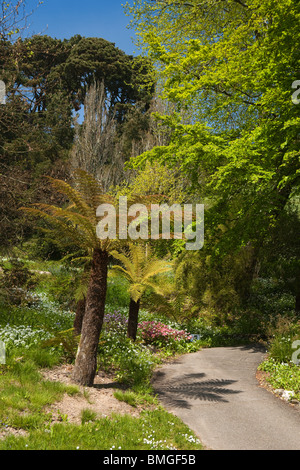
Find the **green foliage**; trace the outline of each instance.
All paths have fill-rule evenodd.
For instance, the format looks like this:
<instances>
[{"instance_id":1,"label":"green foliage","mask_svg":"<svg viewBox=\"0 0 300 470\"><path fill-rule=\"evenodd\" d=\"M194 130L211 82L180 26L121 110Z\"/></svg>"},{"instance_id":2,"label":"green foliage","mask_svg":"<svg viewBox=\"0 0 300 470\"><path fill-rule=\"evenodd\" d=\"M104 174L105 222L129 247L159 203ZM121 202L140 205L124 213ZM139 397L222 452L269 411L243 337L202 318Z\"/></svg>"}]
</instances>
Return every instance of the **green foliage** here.
<instances>
[{"instance_id":1,"label":"green foliage","mask_svg":"<svg viewBox=\"0 0 300 470\"><path fill-rule=\"evenodd\" d=\"M136 302L142 297L146 289L150 288L154 290L158 293L162 293L159 282L156 281L156 277L171 270L171 264L166 261L153 256L150 245L134 244L130 244L128 248L128 252L120 253L113 250L112 255L116 260L120 261L123 265L116 265L111 268L111 273L116 272L123 275L129 283L129 293L131 298Z\"/></svg>"},{"instance_id":2,"label":"green foliage","mask_svg":"<svg viewBox=\"0 0 300 470\"><path fill-rule=\"evenodd\" d=\"M71 330L61 331L57 334L44 342L43 345L45 347L59 347L63 352L64 357L66 361L74 361L78 348L79 341L79 337L75 336L73 327Z\"/></svg>"},{"instance_id":3,"label":"green foliage","mask_svg":"<svg viewBox=\"0 0 300 470\"><path fill-rule=\"evenodd\" d=\"M129 290L128 286L128 282L123 276L119 276L115 275L111 276L109 272L106 302L108 306L115 306L116 308L120 308L128 307L130 300Z\"/></svg>"},{"instance_id":4,"label":"green foliage","mask_svg":"<svg viewBox=\"0 0 300 470\"><path fill-rule=\"evenodd\" d=\"M2 266L4 277L2 277L2 285L6 287L17 287L29 289L34 288L35 284L34 274L27 268L21 260L11 258L8 263L9 265L2 263Z\"/></svg>"},{"instance_id":5,"label":"green foliage","mask_svg":"<svg viewBox=\"0 0 300 470\"><path fill-rule=\"evenodd\" d=\"M115 415L97 420L92 423L87 423L83 426L68 425L62 424L56 424L50 429L38 429L31 431L29 437L16 437L12 436L0 442L0 449L37 450L145 450L201 450L202 446L194 434L181 420L162 409L142 412L140 419L127 415Z\"/></svg>"},{"instance_id":6,"label":"green foliage","mask_svg":"<svg viewBox=\"0 0 300 470\"><path fill-rule=\"evenodd\" d=\"M118 381L127 385L136 390L140 390L145 388L149 388L150 381L153 369L157 363L158 359L154 357L148 349L141 344L135 344L123 334L113 331L107 333L100 338L99 353L99 366L107 371L114 371L115 376Z\"/></svg>"},{"instance_id":7,"label":"green foliage","mask_svg":"<svg viewBox=\"0 0 300 470\"><path fill-rule=\"evenodd\" d=\"M29 129L33 130L27 137L30 153L25 161L31 163L45 164L57 159L59 154L63 155L66 150L70 149L74 133L72 126L72 110L78 111L83 104L87 90L94 81L104 82L107 96L110 101L110 111L121 124L127 113L136 102L143 102L145 108L151 97L154 88L151 79L151 68L148 60L127 55L112 43L100 38L87 38L77 35L69 39L62 40L43 35L36 35L30 38L20 40L15 44L6 43L3 48L6 52L6 64L9 98L6 109L1 111L8 122L11 112L13 118L18 103L21 107L23 120L19 118L21 127L10 134L11 142L6 141L6 147L9 152L13 152L17 145L25 149L24 140L24 132ZM31 99L18 102L18 92L22 89L32 92ZM9 136L6 130L4 137Z\"/></svg>"},{"instance_id":8,"label":"green foliage","mask_svg":"<svg viewBox=\"0 0 300 470\"><path fill-rule=\"evenodd\" d=\"M287 206L280 216L278 226L270 233L261 253L261 274L265 277L272 277L277 280L278 288L286 290L287 296L289 293L300 300L300 248L298 240L298 236L300 227L300 212L299 197L292 198ZM295 309L299 310L297 299L294 305Z\"/></svg>"},{"instance_id":9,"label":"green foliage","mask_svg":"<svg viewBox=\"0 0 300 470\"><path fill-rule=\"evenodd\" d=\"M154 147L132 161L132 167L139 168L147 161L178 167L187 178L193 199L206 203L205 233L205 255L199 262L199 272L202 282L192 284L201 302L206 287L206 300L218 308L230 311L235 303L247 300L252 280L261 255L261 247L272 237L269 247L273 246L283 210L299 189L299 114L297 106L292 103L292 82L298 79L299 54L294 42L299 36L299 2L288 0L281 2L252 0L245 2L233 0L221 3L216 0L199 2L195 0L155 2L138 0L131 6L127 5L127 11L133 16L132 23L142 44L156 64L164 98L174 104L176 113L160 113L161 123L172 133L169 144ZM291 253L275 260L278 270L289 259L289 265L293 272L297 253L293 240L285 237L286 246ZM289 278L289 269L282 275Z\"/></svg>"},{"instance_id":10,"label":"green foliage","mask_svg":"<svg viewBox=\"0 0 300 470\"><path fill-rule=\"evenodd\" d=\"M270 358L263 362L259 367L259 369L268 373L267 381L271 384L274 389L279 389L279 388L294 392L291 398L295 398L300 401L300 391L299 387L300 379L300 370L299 366L291 362L287 363L285 362L281 363L276 360L272 358Z\"/></svg>"},{"instance_id":11,"label":"green foliage","mask_svg":"<svg viewBox=\"0 0 300 470\"><path fill-rule=\"evenodd\" d=\"M33 300L27 292L36 286L37 280L35 274L30 271L21 260L11 258L9 262L1 263L0 268L2 265L2 271L0 274L1 283L0 290L0 295L3 300L17 305L29 303Z\"/></svg>"},{"instance_id":12,"label":"green foliage","mask_svg":"<svg viewBox=\"0 0 300 470\"><path fill-rule=\"evenodd\" d=\"M300 323L297 318L289 317L279 317L273 327L269 328L269 345L268 354L270 358L279 363L291 363L293 354L295 352L295 348L293 346L293 342L300 340Z\"/></svg>"}]
</instances>

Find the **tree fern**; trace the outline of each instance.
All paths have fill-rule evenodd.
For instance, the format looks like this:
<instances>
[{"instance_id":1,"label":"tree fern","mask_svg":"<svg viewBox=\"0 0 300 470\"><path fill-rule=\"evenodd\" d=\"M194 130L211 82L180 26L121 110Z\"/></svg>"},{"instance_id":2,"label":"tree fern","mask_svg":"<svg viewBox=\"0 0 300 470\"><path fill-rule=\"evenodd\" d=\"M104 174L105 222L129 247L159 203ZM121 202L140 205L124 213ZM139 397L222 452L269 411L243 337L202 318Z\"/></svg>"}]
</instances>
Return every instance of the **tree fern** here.
<instances>
[{"instance_id":1,"label":"tree fern","mask_svg":"<svg viewBox=\"0 0 300 470\"><path fill-rule=\"evenodd\" d=\"M135 341L136 338L140 300L148 287L153 290L158 294L163 295L163 291L155 277L171 270L172 265L164 260L153 258L150 246L139 244L130 244L127 253L121 253L114 251L111 254L123 264L121 265L114 265L111 269L112 273L121 273L129 282L129 289L130 299L128 329L128 336Z\"/></svg>"},{"instance_id":2,"label":"tree fern","mask_svg":"<svg viewBox=\"0 0 300 470\"><path fill-rule=\"evenodd\" d=\"M97 237L96 230L97 221L96 212L99 205L109 202L114 203L113 197L102 193L100 184L90 175L84 171L79 169L74 172L74 184L76 188L71 186L71 184L61 180L49 178L51 185L59 192L67 198L67 207L63 208L48 204L38 204L21 209L32 215L40 217L46 221L52 228L43 230L53 237L53 241L63 246L67 246L71 243L90 253L96 248L104 249L108 249L109 242L113 247L113 241L105 240L101 240Z\"/></svg>"},{"instance_id":3,"label":"tree fern","mask_svg":"<svg viewBox=\"0 0 300 470\"><path fill-rule=\"evenodd\" d=\"M130 244L127 254L114 251L111 253L114 258L121 261L122 265L114 265L110 270L119 272L130 282L130 291L134 300L137 301L141 296L147 287L150 287L154 289L159 289L159 285L152 280L158 275L170 271L172 264L157 258L153 258L152 252L149 246L144 246L140 244Z\"/></svg>"},{"instance_id":4,"label":"tree fern","mask_svg":"<svg viewBox=\"0 0 300 470\"><path fill-rule=\"evenodd\" d=\"M75 247L74 253L79 248L83 254L91 258L91 266L88 286L86 294L85 311L82 325L80 341L75 363L73 378L75 382L85 386L92 386L96 372L98 344L103 322L107 284L108 258L108 251L115 246L116 240L101 240L97 237L96 228L97 223L96 210L100 204L112 199L102 193L101 188L97 180L82 170L77 170L74 174L74 187L65 181L50 179L52 186L66 197L67 203L65 208L44 204L22 209L32 215L42 217L51 227L45 229L54 240L54 241L62 246L68 246L71 242Z\"/></svg>"}]
</instances>

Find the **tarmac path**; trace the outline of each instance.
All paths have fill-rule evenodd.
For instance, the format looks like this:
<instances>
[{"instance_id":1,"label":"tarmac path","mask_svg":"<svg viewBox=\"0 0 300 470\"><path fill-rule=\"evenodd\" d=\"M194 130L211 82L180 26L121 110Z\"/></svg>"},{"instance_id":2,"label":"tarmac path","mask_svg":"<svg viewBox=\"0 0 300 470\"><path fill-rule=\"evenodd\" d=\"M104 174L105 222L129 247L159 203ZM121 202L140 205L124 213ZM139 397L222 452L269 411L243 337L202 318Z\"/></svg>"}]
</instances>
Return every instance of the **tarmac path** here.
<instances>
[{"instance_id":1,"label":"tarmac path","mask_svg":"<svg viewBox=\"0 0 300 470\"><path fill-rule=\"evenodd\" d=\"M261 348L254 346L243 346L241 347L227 347L204 349L199 352L185 355L173 362L163 366L156 372L153 382L153 387L164 408L176 415L192 429L206 448L212 450L300 450L300 405L292 406L261 386L256 378L257 367L264 360L265 352Z\"/></svg>"}]
</instances>

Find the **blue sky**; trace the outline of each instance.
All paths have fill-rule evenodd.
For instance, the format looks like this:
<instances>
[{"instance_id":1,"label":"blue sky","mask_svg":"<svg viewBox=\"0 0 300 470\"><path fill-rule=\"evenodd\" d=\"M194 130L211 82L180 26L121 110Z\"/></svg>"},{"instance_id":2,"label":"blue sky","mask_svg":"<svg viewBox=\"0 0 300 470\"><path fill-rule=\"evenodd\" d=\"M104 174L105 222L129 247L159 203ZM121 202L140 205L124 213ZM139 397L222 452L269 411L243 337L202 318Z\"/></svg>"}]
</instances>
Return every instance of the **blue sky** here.
<instances>
[{"instance_id":1,"label":"blue sky","mask_svg":"<svg viewBox=\"0 0 300 470\"><path fill-rule=\"evenodd\" d=\"M29 28L27 33L46 34L60 39L69 38L77 34L87 37L101 37L116 44L116 46L128 54L134 54L136 49L131 39L134 35L134 31L127 28L130 18L125 15L123 5L127 0L44 0L44 3L37 8L34 13L29 19ZM36 7L38 0L27 0L27 11L30 11Z\"/></svg>"}]
</instances>

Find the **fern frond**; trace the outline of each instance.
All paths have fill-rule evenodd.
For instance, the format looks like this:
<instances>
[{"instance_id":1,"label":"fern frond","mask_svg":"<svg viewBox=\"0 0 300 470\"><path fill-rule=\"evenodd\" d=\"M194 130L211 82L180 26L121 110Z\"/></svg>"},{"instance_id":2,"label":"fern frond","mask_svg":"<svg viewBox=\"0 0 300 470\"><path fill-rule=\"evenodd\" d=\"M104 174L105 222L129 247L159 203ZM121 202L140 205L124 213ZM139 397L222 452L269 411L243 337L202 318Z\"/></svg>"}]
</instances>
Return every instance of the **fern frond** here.
<instances>
[{"instance_id":1,"label":"fern frond","mask_svg":"<svg viewBox=\"0 0 300 470\"><path fill-rule=\"evenodd\" d=\"M51 225L53 229L43 230L48 233L54 241L62 246L67 246L71 243L85 250L93 247L91 240L83 230L79 230L76 226L58 217L54 214L50 214L40 209L34 208L23 208L21 209L31 215L37 216L41 218Z\"/></svg>"},{"instance_id":2,"label":"fern frond","mask_svg":"<svg viewBox=\"0 0 300 470\"><path fill-rule=\"evenodd\" d=\"M80 192L75 189L69 184L66 182L61 180L55 179L48 177L51 182L52 186L62 194L72 201L74 206L79 212L81 214L91 220L94 220L96 216L95 212L92 207L88 205L83 197Z\"/></svg>"},{"instance_id":3,"label":"fern frond","mask_svg":"<svg viewBox=\"0 0 300 470\"><path fill-rule=\"evenodd\" d=\"M162 274L167 272L171 270L173 265L169 264L165 264L167 263L163 260L153 260L152 262L148 263L144 271L143 278L145 281L150 278L153 277L157 276L158 274Z\"/></svg>"},{"instance_id":4,"label":"fern frond","mask_svg":"<svg viewBox=\"0 0 300 470\"><path fill-rule=\"evenodd\" d=\"M154 292L160 296L164 296L166 293L163 287L156 281L157 282L146 280L148 281L144 281L144 284L146 287L150 287Z\"/></svg>"},{"instance_id":5,"label":"fern frond","mask_svg":"<svg viewBox=\"0 0 300 470\"><path fill-rule=\"evenodd\" d=\"M163 289L161 289L158 283L155 279L156 276L167 272L172 269L172 265L164 260L162 260L155 258L153 260L150 247L139 244L130 244L129 246L128 253L113 252L112 255L122 263L122 265L113 266L112 270L116 272L120 272L130 283L129 291L132 299L136 301L142 296L146 288L150 287L160 293L163 293Z\"/></svg>"},{"instance_id":6,"label":"fern frond","mask_svg":"<svg viewBox=\"0 0 300 470\"><path fill-rule=\"evenodd\" d=\"M99 181L97 180L91 175L84 170L78 168L74 172L75 182L78 187L78 191L83 195L85 201L95 214L97 209L101 204L108 203L115 204L115 199L110 195L103 193L103 189Z\"/></svg>"},{"instance_id":7,"label":"fern frond","mask_svg":"<svg viewBox=\"0 0 300 470\"><path fill-rule=\"evenodd\" d=\"M118 272L120 272L129 282L133 282L134 280L134 278L126 269L119 265L116 265L111 267L111 272L115 274Z\"/></svg>"},{"instance_id":8,"label":"fern frond","mask_svg":"<svg viewBox=\"0 0 300 470\"><path fill-rule=\"evenodd\" d=\"M130 278L133 279L136 277L136 272L134 268L134 264L133 264L132 260L123 253L120 253L115 250L111 252L111 254L115 259L119 260L123 264L124 268L118 265L117 265L112 268L118 269L122 268L121 270L127 273Z\"/></svg>"},{"instance_id":9,"label":"fern frond","mask_svg":"<svg viewBox=\"0 0 300 470\"><path fill-rule=\"evenodd\" d=\"M54 218L56 220L63 220L68 223L68 227L73 227L77 231L81 238L83 237L88 245L92 247L97 245L98 239L96 234L96 230L94 226L89 219L78 213L65 209L53 206L43 205L45 206L41 208L46 211L48 210Z\"/></svg>"}]
</instances>

